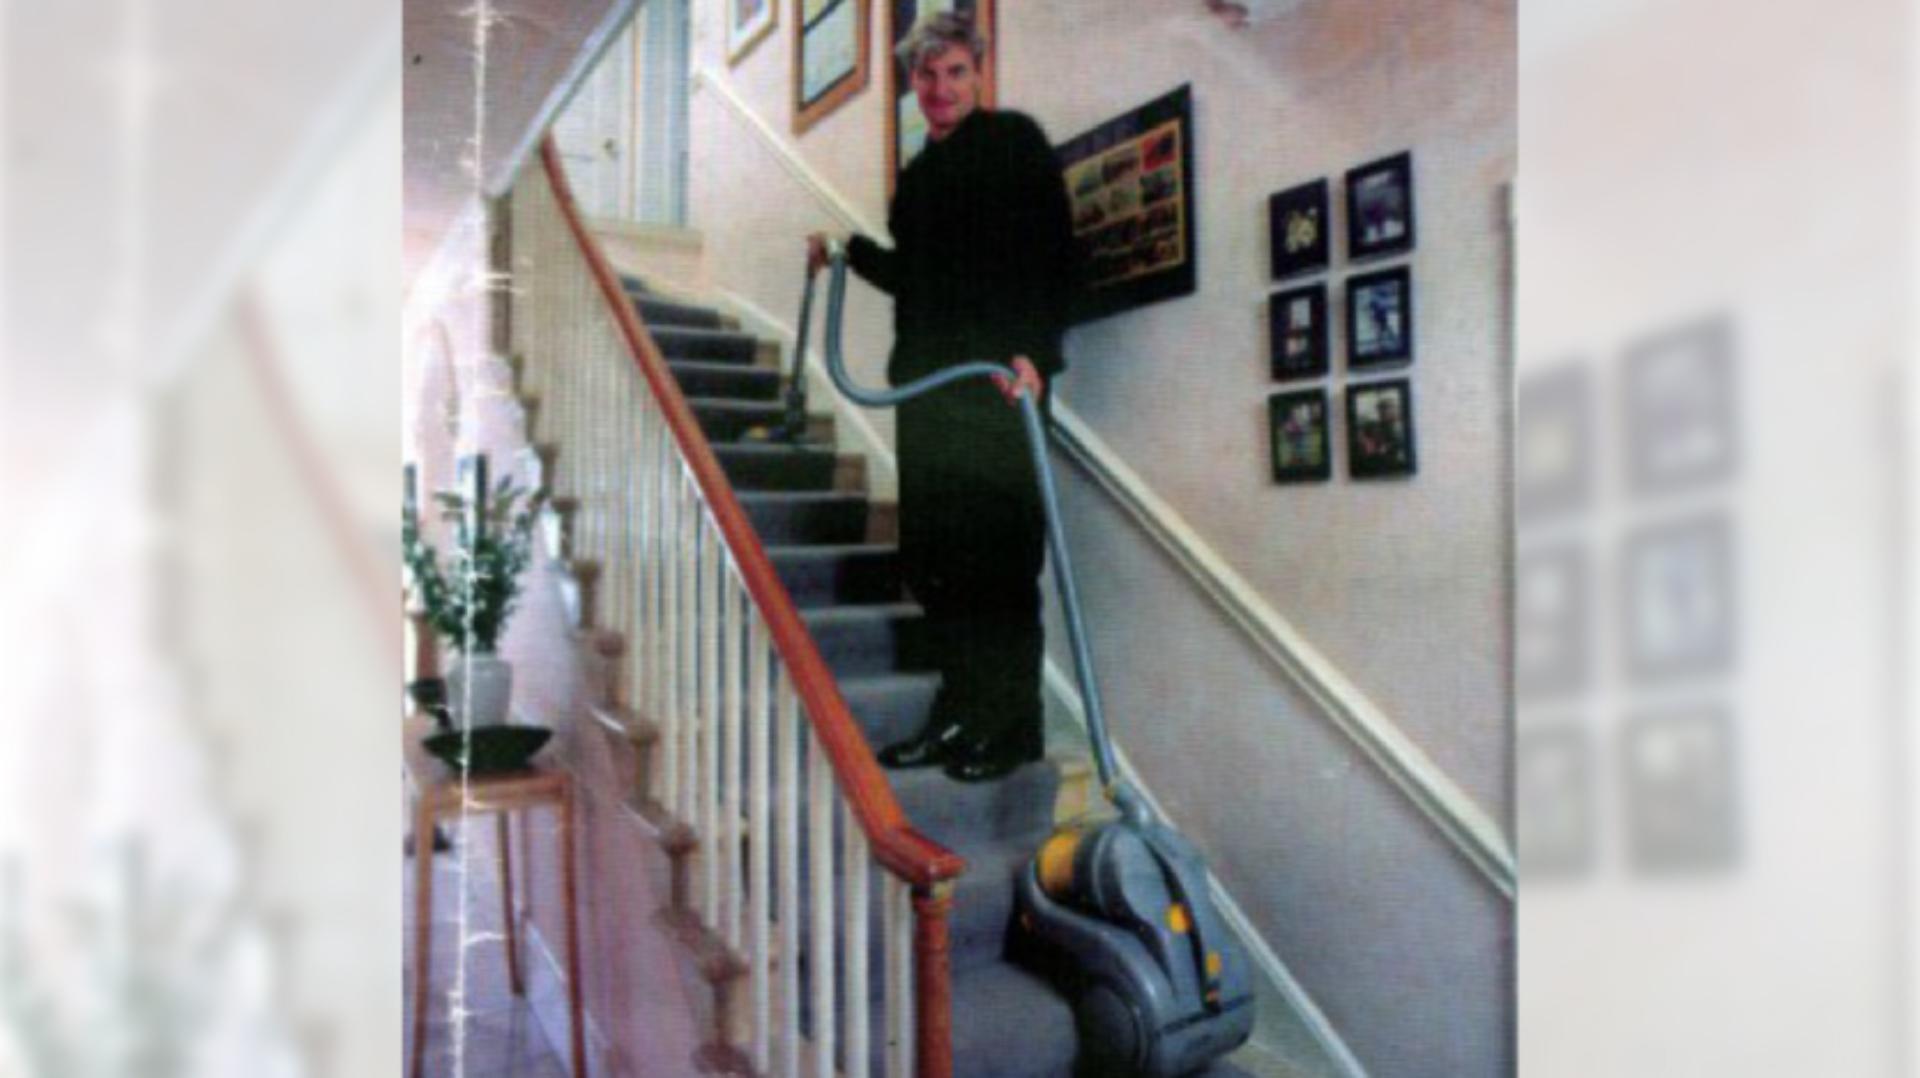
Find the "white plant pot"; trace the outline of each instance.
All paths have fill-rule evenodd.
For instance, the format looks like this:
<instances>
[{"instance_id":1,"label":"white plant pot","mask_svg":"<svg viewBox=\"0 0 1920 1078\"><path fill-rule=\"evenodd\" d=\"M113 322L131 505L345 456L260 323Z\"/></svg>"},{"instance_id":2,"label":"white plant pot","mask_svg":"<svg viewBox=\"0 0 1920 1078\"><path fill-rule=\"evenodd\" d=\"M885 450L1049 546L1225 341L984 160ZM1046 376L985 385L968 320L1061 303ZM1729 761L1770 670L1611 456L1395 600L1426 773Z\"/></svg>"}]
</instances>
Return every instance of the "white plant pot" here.
<instances>
[{"instance_id":1,"label":"white plant pot","mask_svg":"<svg viewBox=\"0 0 1920 1078\"><path fill-rule=\"evenodd\" d=\"M511 664L490 653L483 653L456 658L448 677L448 704L457 724L474 727L498 726L507 724L511 701L512 671Z\"/></svg>"}]
</instances>

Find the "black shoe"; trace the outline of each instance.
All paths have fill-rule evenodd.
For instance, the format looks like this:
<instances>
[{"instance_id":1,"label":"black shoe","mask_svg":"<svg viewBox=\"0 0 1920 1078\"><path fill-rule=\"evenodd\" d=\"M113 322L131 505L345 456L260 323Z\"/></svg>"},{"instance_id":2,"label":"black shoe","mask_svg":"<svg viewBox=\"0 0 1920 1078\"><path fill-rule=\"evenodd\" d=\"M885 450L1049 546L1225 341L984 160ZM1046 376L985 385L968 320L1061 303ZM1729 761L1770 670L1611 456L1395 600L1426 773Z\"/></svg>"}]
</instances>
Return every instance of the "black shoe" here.
<instances>
[{"instance_id":1,"label":"black shoe","mask_svg":"<svg viewBox=\"0 0 1920 1078\"><path fill-rule=\"evenodd\" d=\"M944 768L944 773L952 779L968 783L992 781L1006 776L1023 765L1041 759L1044 753L1043 736L1037 725L1029 729L1023 728L1014 733L966 743L953 753Z\"/></svg>"},{"instance_id":2,"label":"black shoe","mask_svg":"<svg viewBox=\"0 0 1920 1078\"><path fill-rule=\"evenodd\" d=\"M932 721L913 737L885 748L878 755L879 762L887 769L910 769L945 763L964 742L964 728L959 723Z\"/></svg>"}]
</instances>

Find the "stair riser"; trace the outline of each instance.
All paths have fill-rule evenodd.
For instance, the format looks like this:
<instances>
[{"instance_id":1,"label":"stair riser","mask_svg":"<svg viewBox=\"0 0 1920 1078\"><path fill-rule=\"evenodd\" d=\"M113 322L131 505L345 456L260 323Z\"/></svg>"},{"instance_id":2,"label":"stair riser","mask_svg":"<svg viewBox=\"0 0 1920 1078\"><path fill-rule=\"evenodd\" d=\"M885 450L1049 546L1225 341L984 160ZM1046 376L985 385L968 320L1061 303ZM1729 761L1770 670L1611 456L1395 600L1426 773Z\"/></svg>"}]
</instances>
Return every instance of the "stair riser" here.
<instances>
[{"instance_id":1,"label":"stair riser","mask_svg":"<svg viewBox=\"0 0 1920 1078\"><path fill-rule=\"evenodd\" d=\"M678 328L719 329L723 327L722 317L718 311L659 300L633 298L634 306L643 323L651 330Z\"/></svg>"},{"instance_id":2,"label":"stair riser","mask_svg":"<svg viewBox=\"0 0 1920 1078\"><path fill-rule=\"evenodd\" d=\"M860 542L866 531L866 502L862 499L850 499L764 502L748 499L742 502L750 520L764 545L845 544Z\"/></svg>"},{"instance_id":3,"label":"stair riser","mask_svg":"<svg viewBox=\"0 0 1920 1078\"><path fill-rule=\"evenodd\" d=\"M778 455L729 453L725 447L718 447L717 452L721 465L737 491L773 490L784 491L827 491L833 489L835 477L835 460L832 454L821 452L800 452Z\"/></svg>"},{"instance_id":4,"label":"stair riser","mask_svg":"<svg viewBox=\"0 0 1920 1078\"><path fill-rule=\"evenodd\" d=\"M779 372L747 367L718 367L710 365L692 366L678 363L668 365L685 395L761 401L779 400L781 385Z\"/></svg>"},{"instance_id":5,"label":"stair riser","mask_svg":"<svg viewBox=\"0 0 1920 1078\"><path fill-rule=\"evenodd\" d=\"M663 356L669 360L686 360L750 365L754 363L759 348L755 339L744 334L703 330L688 330L664 327L653 330L653 336Z\"/></svg>"},{"instance_id":6,"label":"stair riser","mask_svg":"<svg viewBox=\"0 0 1920 1078\"><path fill-rule=\"evenodd\" d=\"M701 428L710 442L718 443L741 441L750 432L758 428L771 432L777 431L784 418L783 412L775 405L762 409L711 409L695 406L694 411Z\"/></svg>"},{"instance_id":7,"label":"stair riser","mask_svg":"<svg viewBox=\"0 0 1920 1078\"><path fill-rule=\"evenodd\" d=\"M810 627L821 652L831 669L841 678L905 671L931 669L922 619L914 617L852 622L816 623Z\"/></svg>"},{"instance_id":8,"label":"stair riser","mask_svg":"<svg viewBox=\"0 0 1920 1078\"><path fill-rule=\"evenodd\" d=\"M775 568L796 604L803 608L897 602L903 594L896 557L891 554L863 553L844 555L832 558L775 559ZM865 519L863 514L859 525L864 531Z\"/></svg>"}]
</instances>

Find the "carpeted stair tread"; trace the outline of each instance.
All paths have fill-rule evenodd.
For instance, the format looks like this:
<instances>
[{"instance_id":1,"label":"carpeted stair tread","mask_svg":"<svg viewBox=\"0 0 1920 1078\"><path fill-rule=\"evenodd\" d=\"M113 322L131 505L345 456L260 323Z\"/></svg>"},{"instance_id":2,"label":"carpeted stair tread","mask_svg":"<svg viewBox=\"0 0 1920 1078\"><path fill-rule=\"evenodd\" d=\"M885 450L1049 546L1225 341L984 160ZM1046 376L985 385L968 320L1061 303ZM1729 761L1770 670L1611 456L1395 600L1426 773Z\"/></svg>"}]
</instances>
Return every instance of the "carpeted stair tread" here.
<instances>
[{"instance_id":1,"label":"carpeted stair tread","mask_svg":"<svg viewBox=\"0 0 1920 1078\"><path fill-rule=\"evenodd\" d=\"M731 330L668 326L651 328L652 335L663 356L670 360L688 360L732 363L746 365L753 363L758 353L758 340L749 334Z\"/></svg>"},{"instance_id":2,"label":"carpeted stair tread","mask_svg":"<svg viewBox=\"0 0 1920 1078\"><path fill-rule=\"evenodd\" d=\"M887 544L850 543L768 547L769 559L797 605L804 608L896 602L903 596L897 547Z\"/></svg>"},{"instance_id":3,"label":"carpeted stair tread","mask_svg":"<svg viewBox=\"0 0 1920 1078\"><path fill-rule=\"evenodd\" d=\"M722 443L712 446L717 458L737 492L760 490L827 490L833 487L836 455L832 449L772 443Z\"/></svg>"},{"instance_id":4,"label":"carpeted stair tread","mask_svg":"<svg viewBox=\"0 0 1920 1078\"><path fill-rule=\"evenodd\" d=\"M667 365L684 393L691 397L768 401L779 400L782 378L778 370L721 362L674 360Z\"/></svg>"},{"instance_id":5,"label":"carpeted stair tread","mask_svg":"<svg viewBox=\"0 0 1920 1078\"><path fill-rule=\"evenodd\" d=\"M769 546L814 543L842 545L856 542L866 534L868 501L864 495L832 492L801 492L767 491L763 492L738 492L737 497L764 544Z\"/></svg>"},{"instance_id":6,"label":"carpeted stair tread","mask_svg":"<svg viewBox=\"0 0 1920 1078\"><path fill-rule=\"evenodd\" d=\"M925 652L924 611L915 603L882 604L801 609L800 613L825 660L839 678L930 669Z\"/></svg>"},{"instance_id":7,"label":"carpeted stair tread","mask_svg":"<svg viewBox=\"0 0 1920 1078\"><path fill-rule=\"evenodd\" d=\"M1044 979L1011 963L998 961L981 965L954 980L952 1004L954 1075L974 1078L1070 1078L1077 1047L1072 1008Z\"/></svg>"},{"instance_id":8,"label":"carpeted stair tread","mask_svg":"<svg viewBox=\"0 0 1920 1078\"><path fill-rule=\"evenodd\" d=\"M937 672L881 674L840 679L842 694L870 745L878 749L911 736L924 726L941 681Z\"/></svg>"},{"instance_id":9,"label":"carpeted stair tread","mask_svg":"<svg viewBox=\"0 0 1920 1078\"><path fill-rule=\"evenodd\" d=\"M1049 758L1023 765L1001 780L978 783L962 783L947 776L937 767L886 771L898 802L917 831L948 847L972 846L1038 834L1051 828L1054 798L1060 783L1059 766Z\"/></svg>"}]
</instances>

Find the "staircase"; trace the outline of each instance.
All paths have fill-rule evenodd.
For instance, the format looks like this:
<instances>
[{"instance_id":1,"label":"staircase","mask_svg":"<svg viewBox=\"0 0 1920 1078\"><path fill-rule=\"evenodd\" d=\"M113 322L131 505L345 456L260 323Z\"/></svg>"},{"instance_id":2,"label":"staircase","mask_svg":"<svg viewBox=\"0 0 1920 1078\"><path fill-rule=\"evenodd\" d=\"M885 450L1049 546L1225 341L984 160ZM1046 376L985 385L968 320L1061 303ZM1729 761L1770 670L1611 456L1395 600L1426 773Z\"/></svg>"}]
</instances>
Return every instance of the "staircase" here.
<instances>
[{"instance_id":1,"label":"staircase","mask_svg":"<svg viewBox=\"0 0 1920 1078\"><path fill-rule=\"evenodd\" d=\"M864 488L864 461L835 453L827 426L815 422L798 445L763 440L782 421L784 382L769 349L731 327L717 311L662 298L629 277L629 294L691 405L788 591L833 671L870 745L876 748L911 735L924 723L940 680L931 670L920 639L922 612L903 588L889 514L876 511ZM963 785L934 768L889 773L898 801L919 830L966 858L968 871L955 888L949 933L952 956L954 1075L1048 1078L1072 1074L1075 1037L1071 1007L1043 981L1003 958L1003 944L1012 908L1012 880L1053 828L1063 766L1050 758L1024 767L1000 782ZM883 1074L882 1045L875 1044L870 1073ZM1067 764L1070 773L1084 773L1084 765Z\"/></svg>"}]
</instances>

